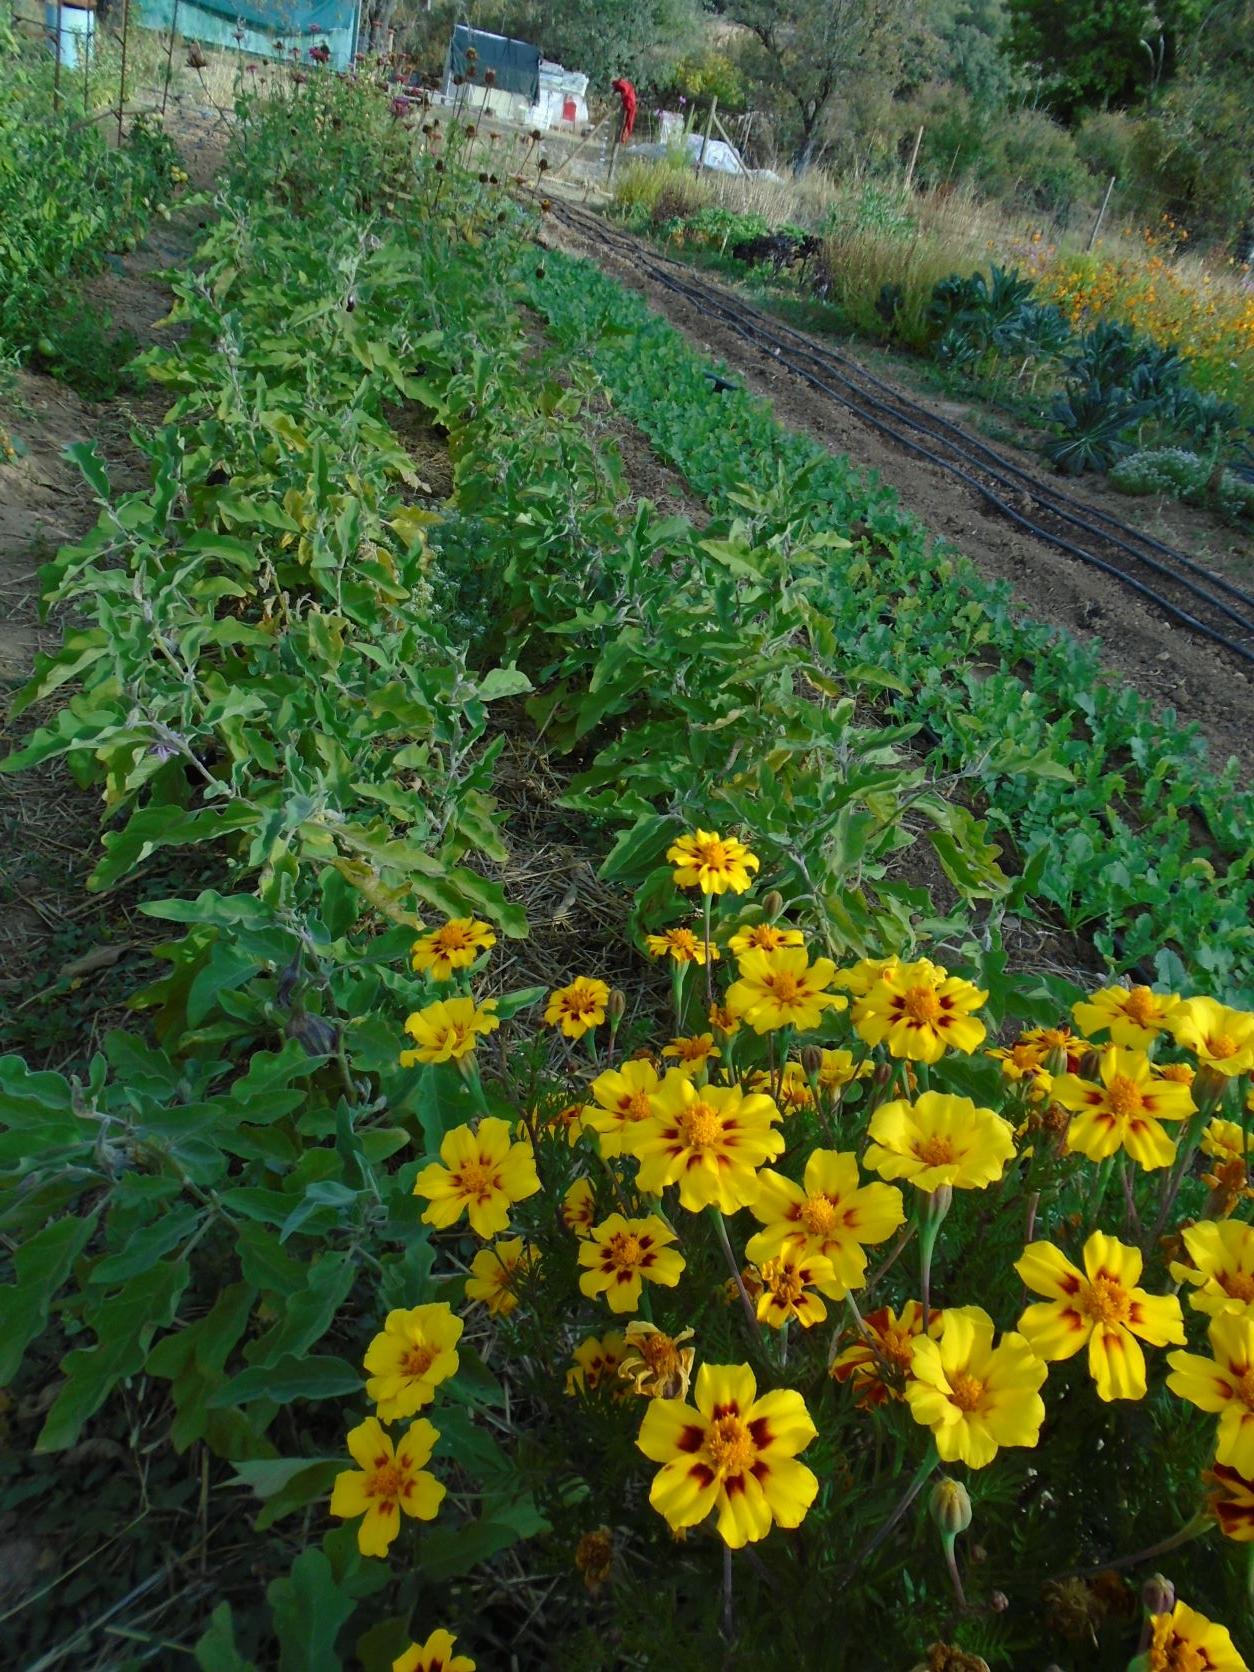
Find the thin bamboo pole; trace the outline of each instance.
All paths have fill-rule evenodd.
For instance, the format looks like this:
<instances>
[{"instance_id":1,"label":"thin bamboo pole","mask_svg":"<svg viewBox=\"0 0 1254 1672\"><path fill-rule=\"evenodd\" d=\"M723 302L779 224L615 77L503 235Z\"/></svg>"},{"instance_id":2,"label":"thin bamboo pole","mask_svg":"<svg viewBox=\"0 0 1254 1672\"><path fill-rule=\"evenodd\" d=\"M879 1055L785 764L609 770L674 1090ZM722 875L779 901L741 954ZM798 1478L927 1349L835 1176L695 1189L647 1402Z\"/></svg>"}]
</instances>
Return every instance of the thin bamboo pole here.
<instances>
[{"instance_id":1,"label":"thin bamboo pole","mask_svg":"<svg viewBox=\"0 0 1254 1672\"><path fill-rule=\"evenodd\" d=\"M704 170L706 154L709 143L718 102L717 95L713 95L711 100L696 171L699 176Z\"/></svg>"},{"instance_id":2,"label":"thin bamboo pole","mask_svg":"<svg viewBox=\"0 0 1254 1672\"><path fill-rule=\"evenodd\" d=\"M1091 231L1086 247L1086 252L1091 252L1096 242L1116 181L1117 176L1111 176Z\"/></svg>"},{"instance_id":3,"label":"thin bamboo pole","mask_svg":"<svg viewBox=\"0 0 1254 1672\"><path fill-rule=\"evenodd\" d=\"M130 0L123 0L120 76L117 111L117 140L119 147L122 143L123 131L129 30Z\"/></svg>"},{"instance_id":4,"label":"thin bamboo pole","mask_svg":"<svg viewBox=\"0 0 1254 1672\"><path fill-rule=\"evenodd\" d=\"M905 177L904 185L906 192L910 190L925 128L922 124L916 134Z\"/></svg>"},{"instance_id":5,"label":"thin bamboo pole","mask_svg":"<svg viewBox=\"0 0 1254 1672\"><path fill-rule=\"evenodd\" d=\"M60 111L60 90L62 63L62 43L63 9L62 0L57 0L55 23L56 36L55 43L55 61L53 95L53 103L54 111Z\"/></svg>"},{"instance_id":6,"label":"thin bamboo pole","mask_svg":"<svg viewBox=\"0 0 1254 1672\"><path fill-rule=\"evenodd\" d=\"M168 95L172 71L172 59L177 30L177 24L179 8L179 0L173 0L173 6L170 27L170 34L167 53L161 107L161 112L163 119L166 114Z\"/></svg>"}]
</instances>

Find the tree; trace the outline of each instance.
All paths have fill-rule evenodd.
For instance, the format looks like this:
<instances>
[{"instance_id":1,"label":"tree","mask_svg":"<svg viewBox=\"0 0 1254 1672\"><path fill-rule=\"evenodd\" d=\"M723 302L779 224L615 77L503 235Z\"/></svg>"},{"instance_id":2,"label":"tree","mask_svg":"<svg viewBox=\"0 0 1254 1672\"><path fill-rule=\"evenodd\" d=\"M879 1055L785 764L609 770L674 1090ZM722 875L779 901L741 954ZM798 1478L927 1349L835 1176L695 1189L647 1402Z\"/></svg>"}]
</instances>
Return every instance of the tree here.
<instances>
[{"instance_id":1,"label":"tree","mask_svg":"<svg viewBox=\"0 0 1254 1672\"><path fill-rule=\"evenodd\" d=\"M1205 0L1010 0L1011 26L1008 47L1012 59L1039 76L1045 101L1056 114L1073 121L1084 107L1121 108L1152 96L1158 84L1173 73L1181 41L1196 27Z\"/></svg>"},{"instance_id":2,"label":"tree","mask_svg":"<svg viewBox=\"0 0 1254 1672\"><path fill-rule=\"evenodd\" d=\"M535 43L545 55L588 75L595 88L604 93L613 77L625 76L640 84L651 84L670 70L687 49L696 44L697 0L519 0L505 9L507 31Z\"/></svg>"},{"instance_id":3,"label":"tree","mask_svg":"<svg viewBox=\"0 0 1254 1672\"><path fill-rule=\"evenodd\" d=\"M794 162L799 172L815 159L821 140L822 126L836 96L856 79L898 77L916 31L919 7L904 0L729 0L724 13L750 33L741 60L776 108L793 113Z\"/></svg>"}]
</instances>

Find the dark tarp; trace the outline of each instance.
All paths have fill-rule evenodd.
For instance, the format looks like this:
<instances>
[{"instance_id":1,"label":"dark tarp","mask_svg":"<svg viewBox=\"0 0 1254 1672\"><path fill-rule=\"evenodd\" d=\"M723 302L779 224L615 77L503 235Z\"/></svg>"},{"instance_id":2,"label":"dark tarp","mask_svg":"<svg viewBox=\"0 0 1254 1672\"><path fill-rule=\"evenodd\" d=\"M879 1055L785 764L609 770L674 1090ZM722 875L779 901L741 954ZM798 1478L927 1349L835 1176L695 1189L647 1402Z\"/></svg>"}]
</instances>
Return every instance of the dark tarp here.
<instances>
[{"instance_id":1,"label":"dark tarp","mask_svg":"<svg viewBox=\"0 0 1254 1672\"><path fill-rule=\"evenodd\" d=\"M523 95L533 104L539 101L540 52L537 48L524 42L471 28L463 23L454 27L450 51L449 71L450 75L465 75L467 66L467 48L473 47L476 53L474 83L482 86L484 70L492 69L495 74L495 87L504 92Z\"/></svg>"}]
</instances>

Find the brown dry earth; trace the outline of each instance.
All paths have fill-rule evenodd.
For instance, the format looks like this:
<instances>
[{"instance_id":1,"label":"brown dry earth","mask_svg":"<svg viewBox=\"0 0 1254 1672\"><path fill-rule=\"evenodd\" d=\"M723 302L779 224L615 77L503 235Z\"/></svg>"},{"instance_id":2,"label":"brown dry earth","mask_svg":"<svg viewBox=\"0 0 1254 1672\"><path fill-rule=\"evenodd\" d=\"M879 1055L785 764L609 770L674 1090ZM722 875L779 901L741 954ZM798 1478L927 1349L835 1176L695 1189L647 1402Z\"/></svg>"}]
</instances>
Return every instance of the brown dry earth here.
<instances>
[{"instance_id":1,"label":"brown dry earth","mask_svg":"<svg viewBox=\"0 0 1254 1672\"><path fill-rule=\"evenodd\" d=\"M901 450L722 322L716 321L654 280L623 254L564 225L548 222L545 241L597 263L614 278L639 293L702 352L732 368L750 390L770 401L780 421L850 460L863 471L891 485L918 519L969 557L984 576L1009 582L1025 617L1068 630L1079 640L1096 643L1112 684L1133 686L1162 709L1173 708L1182 721L1195 723L1207 738L1217 764L1236 756L1248 781L1254 769L1254 690L1244 666L1220 648L1169 623L1128 590L1006 522L974 492L946 472ZM1186 507L1174 507L1169 538L1189 549L1212 554L1221 525L1202 514L1192 521ZM1137 501L1084 488L1077 495L1130 523L1144 509ZM897 383L899 393L953 422L956 407ZM1224 548L1223 569L1235 573L1252 559L1245 541L1245 550ZM704 274L698 276L716 296L721 288ZM1034 471L1030 456L1019 453L1015 462ZM893 382L877 364L875 374Z\"/></svg>"}]
</instances>

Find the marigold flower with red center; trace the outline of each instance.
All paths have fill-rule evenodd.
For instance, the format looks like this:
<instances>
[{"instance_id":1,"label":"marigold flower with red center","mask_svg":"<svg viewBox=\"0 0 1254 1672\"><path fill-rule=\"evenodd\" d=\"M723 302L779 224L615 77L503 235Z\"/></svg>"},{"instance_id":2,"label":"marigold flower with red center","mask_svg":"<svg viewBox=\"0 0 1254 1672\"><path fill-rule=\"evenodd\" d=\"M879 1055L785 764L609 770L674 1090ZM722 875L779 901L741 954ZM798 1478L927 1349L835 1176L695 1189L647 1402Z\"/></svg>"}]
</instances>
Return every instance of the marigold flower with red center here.
<instances>
[{"instance_id":1,"label":"marigold flower with red center","mask_svg":"<svg viewBox=\"0 0 1254 1672\"><path fill-rule=\"evenodd\" d=\"M782 924L763 921L742 928L732 935L728 943L730 952L739 959L751 951L773 952L785 947L804 947L804 937L801 931Z\"/></svg>"},{"instance_id":2,"label":"marigold flower with red center","mask_svg":"<svg viewBox=\"0 0 1254 1672\"><path fill-rule=\"evenodd\" d=\"M485 1240L508 1228L510 1206L536 1193L541 1187L530 1143L511 1144L509 1123L497 1117L484 1117L476 1130L466 1124L446 1132L440 1146L441 1163L430 1163L414 1180L413 1194L429 1199L422 1221L441 1229L453 1225L465 1211L474 1232Z\"/></svg>"},{"instance_id":3,"label":"marigold flower with red center","mask_svg":"<svg viewBox=\"0 0 1254 1672\"><path fill-rule=\"evenodd\" d=\"M1028 1093L1033 1100L1048 1096L1052 1085L1052 1076L1044 1065L1045 1051L1038 1045L1020 1040L1009 1046L988 1048L984 1054L999 1062L1002 1074L1013 1084L1028 1082Z\"/></svg>"},{"instance_id":4,"label":"marigold flower with red center","mask_svg":"<svg viewBox=\"0 0 1254 1672\"><path fill-rule=\"evenodd\" d=\"M1136 1286L1144 1266L1141 1252L1101 1232L1093 1232L1083 1247L1083 1273L1048 1241L1031 1242L1014 1266L1028 1289L1049 1298L1025 1309L1018 1327L1038 1356L1049 1363L1069 1358L1088 1344L1090 1372L1102 1401L1143 1398L1147 1391L1145 1360L1136 1337L1154 1346L1183 1345L1186 1339L1180 1305L1175 1296L1153 1296Z\"/></svg>"},{"instance_id":5,"label":"marigold flower with red center","mask_svg":"<svg viewBox=\"0 0 1254 1672\"><path fill-rule=\"evenodd\" d=\"M563 988L555 989L550 993L544 1014L545 1022L559 1028L563 1035L573 1040L581 1038L593 1028L604 1022L610 993L609 985L600 979L580 977Z\"/></svg>"},{"instance_id":6,"label":"marigold flower with red center","mask_svg":"<svg viewBox=\"0 0 1254 1672\"><path fill-rule=\"evenodd\" d=\"M932 1429L939 1456L946 1462L963 1461L973 1468L985 1467L1003 1446L1036 1447L1045 1412L1039 1391L1048 1371L1021 1334L1007 1333L994 1348L994 1323L987 1313L977 1306L946 1310L938 1342L925 1335L915 1339L912 1352L912 1378L904 1392L915 1421Z\"/></svg>"},{"instance_id":7,"label":"marigold flower with red center","mask_svg":"<svg viewBox=\"0 0 1254 1672\"><path fill-rule=\"evenodd\" d=\"M519 1302L521 1285L539 1260L538 1251L518 1237L495 1242L482 1250L472 1260L464 1291L467 1300L482 1302L492 1316L507 1317L514 1311Z\"/></svg>"},{"instance_id":8,"label":"marigold flower with red center","mask_svg":"<svg viewBox=\"0 0 1254 1672\"><path fill-rule=\"evenodd\" d=\"M1247 1665L1235 1648L1228 1630L1180 1602L1176 1602L1170 1612L1157 1613L1151 1617L1150 1646L1142 1658L1145 1672L1249 1672Z\"/></svg>"},{"instance_id":9,"label":"marigold flower with red center","mask_svg":"<svg viewBox=\"0 0 1254 1672\"><path fill-rule=\"evenodd\" d=\"M739 960L740 978L729 987L725 997L730 1010L760 1034L791 1025L803 1031L820 1027L825 1009L843 1010L849 1002L841 995L824 990L836 969L831 959L821 958L810 964L805 948L785 947L773 952L749 951Z\"/></svg>"},{"instance_id":10,"label":"marigold flower with red center","mask_svg":"<svg viewBox=\"0 0 1254 1672\"><path fill-rule=\"evenodd\" d=\"M1232 1467L1248 1478L1254 1478L1254 1311L1218 1313L1210 1319L1208 1334L1213 1357L1209 1359L1190 1352L1174 1352L1167 1359L1172 1368L1166 1384L1171 1390L1200 1409L1219 1415L1216 1452L1218 1462Z\"/></svg>"},{"instance_id":11,"label":"marigold flower with red center","mask_svg":"<svg viewBox=\"0 0 1254 1672\"><path fill-rule=\"evenodd\" d=\"M617 1377L627 1347L623 1333L613 1331L602 1337L588 1337L573 1350L574 1365L566 1373L565 1392L569 1397L579 1393L594 1393L603 1388L615 1394L621 1393Z\"/></svg>"},{"instance_id":12,"label":"marigold flower with red center","mask_svg":"<svg viewBox=\"0 0 1254 1672\"><path fill-rule=\"evenodd\" d=\"M706 961L706 947L704 941L688 927L675 927L658 934L646 935L646 946L650 955L658 958L669 957L676 963L682 965L691 964L704 965ZM712 944L709 949L711 962L717 961L720 956L718 947Z\"/></svg>"},{"instance_id":13,"label":"marigold flower with red center","mask_svg":"<svg viewBox=\"0 0 1254 1672\"><path fill-rule=\"evenodd\" d=\"M782 1114L788 1116L815 1105L816 1097L803 1066L799 1063L790 1061L780 1070L777 1102ZM768 1071L757 1071L749 1078L753 1090L770 1094L773 1077Z\"/></svg>"},{"instance_id":14,"label":"marigold flower with red center","mask_svg":"<svg viewBox=\"0 0 1254 1672\"><path fill-rule=\"evenodd\" d=\"M1223 1076L1234 1077L1254 1069L1254 1014L1229 1008L1208 997L1195 997L1179 1001L1170 1013L1168 1024L1176 1043L1193 1053L1199 1063Z\"/></svg>"},{"instance_id":15,"label":"marigold flower with red center","mask_svg":"<svg viewBox=\"0 0 1254 1672\"><path fill-rule=\"evenodd\" d=\"M361 1555L383 1557L399 1531L401 1514L424 1520L434 1520L447 1488L421 1466L429 1460L439 1433L426 1418L413 1422L395 1446L376 1418L370 1417L349 1432L347 1439L348 1452L361 1468L340 1473L335 1479L329 1513L343 1519L363 1518L356 1534Z\"/></svg>"},{"instance_id":16,"label":"marigold flower with red center","mask_svg":"<svg viewBox=\"0 0 1254 1672\"><path fill-rule=\"evenodd\" d=\"M1227 1465L1213 1464L1202 1476L1204 1485L1208 1488L1207 1509L1215 1518L1225 1536L1238 1542L1254 1542L1254 1482Z\"/></svg>"},{"instance_id":17,"label":"marigold flower with red center","mask_svg":"<svg viewBox=\"0 0 1254 1672\"><path fill-rule=\"evenodd\" d=\"M929 1194L944 1185L956 1188L984 1188L1001 1178L1007 1162L1014 1157L1013 1130L1009 1123L990 1109L977 1107L971 1099L934 1092L923 1092L914 1103L899 1099L880 1106L872 1116L868 1130L869 1141L863 1163L889 1180L904 1179Z\"/></svg>"},{"instance_id":18,"label":"marigold flower with red center","mask_svg":"<svg viewBox=\"0 0 1254 1672\"><path fill-rule=\"evenodd\" d=\"M1241 1311L1254 1306L1254 1227L1238 1221L1202 1221L1183 1229L1181 1235L1191 1263L1173 1262L1170 1269L1175 1280L1199 1286L1188 1297L1195 1310L1214 1315L1221 1312Z\"/></svg>"},{"instance_id":19,"label":"marigold flower with red center","mask_svg":"<svg viewBox=\"0 0 1254 1672\"><path fill-rule=\"evenodd\" d=\"M454 918L415 941L411 950L411 968L437 981L448 981L456 970L467 968L475 962L480 952L496 945L496 937L486 922L471 918Z\"/></svg>"},{"instance_id":20,"label":"marigold flower with red center","mask_svg":"<svg viewBox=\"0 0 1254 1672\"><path fill-rule=\"evenodd\" d=\"M985 1037L986 1028L970 1014L986 1002L988 994L925 959L911 964L893 963L884 969L878 981L854 1004L852 1018L856 1033L869 1045L886 1044L892 1056L935 1064L949 1048L969 1053L976 1050Z\"/></svg>"},{"instance_id":21,"label":"marigold flower with red center","mask_svg":"<svg viewBox=\"0 0 1254 1672\"><path fill-rule=\"evenodd\" d=\"M634 1320L626 1326L626 1348L618 1374L640 1396L682 1400L687 1397L696 1349L686 1344L695 1332L687 1327L673 1337L648 1321Z\"/></svg>"},{"instance_id":22,"label":"marigold flower with red center","mask_svg":"<svg viewBox=\"0 0 1254 1672\"><path fill-rule=\"evenodd\" d=\"M1178 1002L1176 995L1156 993L1146 986L1134 986L1130 989L1116 985L1098 990L1090 998L1073 1003L1072 1013L1080 1030L1089 1035L1106 1029L1113 1044L1143 1049L1149 1046L1161 1032L1167 1031L1169 1013Z\"/></svg>"},{"instance_id":23,"label":"marigold flower with red center","mask_svg":"<svg viewBox=\"0 0 1254 1672\"><path fill-rule=\"evenodd\" d=\"M579 1278L580 1291L591 1300L603 1295L612 1311L619 1313L634 1311L639 1305L643 1280L674 1287L686 1265L683 1257L671 1246L676 1236L658 1215L630 1219L616 1212L591 1230L578 1249L578 1263L586 1269Z\"/></svg>"},{"instance_id":24,"label":"marigold flower with red center","mask_svg":"<svg viewBox=\"0 0 1254 1672\"><path fill-rule=\"evenodd\" d=\"M584 1131L584 1106L580 1101L553 1107L547 1114L537 1107L531 1111L530 1128L538 1128L538 1135L549 1135L562 1138L573 1148ZM516 1137L529 1137L528 1121L518 1121L515 1129Z\"/></svg>"},{"instance_id":25,"label":"marigold flower with red center","mask_svg":"<svg viewBox=\"0 0 1254 1672\"><path fill-rule=\"evenodd\" d=\"M1081 1059L1086 1052L1093 1048L1088 1040L1079 1036L1066 1027L1039 1027L1026 1030L1020 1035L1020 1043L1039 1051L1042 1064L1048 1065L1049 1058L1056 1055L1064 1060L1065 1070L1074 1072L1078 1070Z\"/></svg>"},{"instance_id":26,"label":"marigold flower with red center","mask_svg":"<svg viewBox=\"0 0 1254 1672\"><path fill-rule=\"evenodd\" d=\"M914 1340L923 1334L923 1310L920 1302L907 1300L899 1315L887 1306L870 1311L862 1319L863 1330L851 1329L852 1344L840 1352L831 1364L831 1374L837 1382L851 1381L859 1406L869 1408L889 1400L903 1400L905 1387L911 1378ZM944 1312L931 1309L928 1334L938 1338L942 1327Z\"/></svg>"},{"instance_id":27,"label":"marigold flower with red center","mask_svg":"<svg viewBox=\"0 0 1254 1672\"><path fill-rule=\"evenodd\" d=\"M402 1050L398 1056L402 1067L463 1059L475 1050L480 1037L496 1030L500 1024L494 1013L496 1000L488 999L479 1007L471 998L460 997L435 1002L407 1016L403 1028L415 1041L415 1048Z\"/></svg>"},{"instance_id":28,"label":"marigold flower with red center","mask_svg":"<svg viewBox=\"0 0 1254 1672\"><path fill-rule=\"evenodd\" d=\"M1219 1160L1244 1159L1254 1145L1254 1131L1247 1140L1239 1123L1220 1118L1213 1118L1205 1126L1201 1140L1201 1149L1203 1153Z\"/></svg>"},{"instance_id":29,"label":"marigold flower with red center","mask_svg":"<svg viewBox=\"0 0 1254 1672\"><path fill-rule=\"evenodd\" d=\"M661 1082L652 1062L642 1059L634 1059L623 1063L620 1068L606 1071L595 1078L588 1087L595 1104L586 1105L583 1114L585 1125L597 1133L602 1156L608 1158L623 1154L625 1136L651 1113L650 1096Z\"/></svg>"},{"instance_id":30,"label":"marigold flower with red center","mask_svg":"<svg viewBox=\"0 0 1254 1672\"><path fill-rule=\"evenodd\" d=\"M568 1188L563 1198L560 1214L563 1224L577 1236L586 1236L595 1222L596 1214L595 1192L591 1182L588 1178L582 1176L575 1179Z\"/></svg>"},{"instance_id":31,"label":"marigold flower with red center","mask_svg":"<svg viewBox=\"0 0 1254 1672\"><path fill-rule=\"evenodd\" d=\"M711 1027L729 1037L733 1035L738 1031L740 1024L734 1014L728 1006L714 1002L709 1008L707 1019Z\"/></svg>"},{"instance_id":32,"label":"marigold flower with red center","mask_svg":"<svg viewBox=\"0 0 1254 1672\"><path fill-rule=\"evenodd\" d=\"M1068 1074L1056 1077L1053 1088L1053 1099L1074 1113L1066 1134L1066 1148L1099 1162L1123 1148L1146 1171L1170 1165L1176 1154L1176 1146L1161 1124L1165 1120L1182 1120L1194 1110L1194 1100L1188 1087L1156 1076L1146 1053L1112 1045L1101 1053L1099 1083Z\"/></svg>"},{"instance_id":33,"label":"marigold flower with red center","mask_svg":"<svg viewBox=\"0 0 1254 1672\"><path fill-rule=\"evenodd\" d=\"M773 1127L782 1117L773 1099L758 1093L743 1093L739 1087L697 1087L679 1072L669 1073L651 1099L652 1115L632 1129L627 1142L640 1163L637 1181L641 1190L659 1194L668 1185L678 1183L680 1204L693 1213L712 1205L729 1214L752 1201L757 1194L756 1168L785 1149L784 1138Z\"/></svg>"},{"instance_id":34,"label":"marigold flower with red center","mask_svg":"<svg viewBox=\"0 0 1254 1672\"><path fill-rule=\"evenodd\" d=\"M681 837L668 849L666 857L675 867L673 879L677 887L698 887L705 896L727 892L744 893L751 885L750 872L759 870L760 860L743 843L733 837L721 837L716 833L698 829L692 834Z\"/></svg>"},{"instance_id":35,"label":"marigold flower with red center","mask_svg":"<svg viewBox=\"0 0 1254 1672\"><path fill-rule=\"evenodd\" d=\"M663 1056L677 1058L675 1069L687 1078L697 1078L705 1071L712 1060L721 1057L721 1050L715 1045L712 1032L696 1035L675 1037L663 1048Z\"/></svg>"},{"instance_id":36,"label":"marigold flower with red center","mask_svg":"<svg viewBox=\"0 0 1254 1672\"><path fill-rule=\"evenodd\" d=\"M454 1315L447 1303L441 1302L388 1312L383 1331L371 1340L364 1357L364 1367L369 1374L366 1384L367 1397L376 1402L379 1419L387 1423L406 1417L434 1399L436 1386L456 1373L460 1358L455 1348L464 1328L462 1320Z\"/></svg>"},{"instance_id":37,"label":"marigold flower with red center","mask_svg":"<svg viewBox=\"0 0 1254 1672\"><path fill-rule=\"evenodd\" d=\"M772 1391L756 1399L756 1381L749 1365L704 1365L697 1374L694 1406L679 1400L654 1399L646 1412L637 1444L646 1457L663 1465L651 1485L650 1502L674 1530L693 1527L715 1512L719 1536L733 1549L765 1537L774 1522L787 1529L799 1526L818 1492L818 1478L795 1457L817 1434L800 1394L792 1390Z\"/></svg>"},{"instance_id":38,"label":"marigold flower with red center","mask_svg":"<svg viewBox=\"0 0 1254 1672\"><path fill-rule=\"evenodd\" d=\"M865 1282L867 1258L864 1247L884 1241L900 1227L905 1217L901 1191L878 1181L862 1185L854 1153L817 1148L807 1160L801 1185L766 1167L759 1173L757 1197L748 1205L763 1227L746 1245L746 1257L760 1264L794 1246L824 1257L832 1267L831 1281L817 1285L831 1298L839 1300Z\"/></svg>"},{"instance_id":39,"label":"marigold flower with red center","mask_svg":"<svg viewBox=\"0 0 1254 1672\"><path fill-rule=\"evenodd\" d=\"M835 1275L830 1261L823 1256L795 1246L786 1246L779 1255L763 1262L758 1268L763 1290L756 1302L756 1314L759 1322L780 1329L794 1317L803 1329L826 1319L827 1308L820 1296L810 1291L816 1287L828 1290L835 1286Z\"/></svg>"},{"instance_id":40,"label":"marigold flower with red center","mask_svg":"<svg viewBox=\"0 0 1254 1672\"><path fill-rule=\"evenodd\" d=\"M392 1672L475 1672L476 1662L467 1656L454 1653L456 1637L442 1628L433 1631L422 1645L414 1644L392 1663Z\"/></svg>"}]
</instances>

